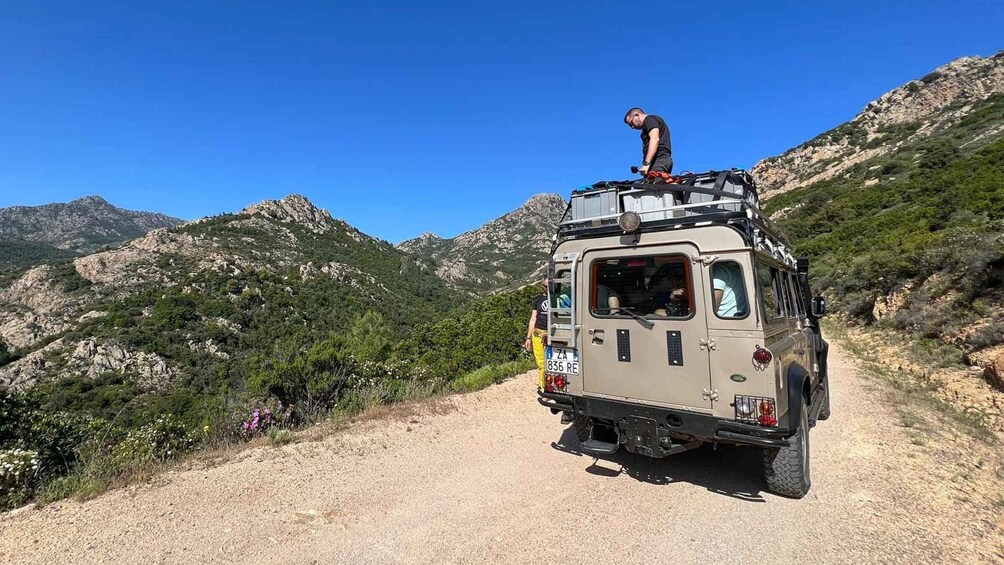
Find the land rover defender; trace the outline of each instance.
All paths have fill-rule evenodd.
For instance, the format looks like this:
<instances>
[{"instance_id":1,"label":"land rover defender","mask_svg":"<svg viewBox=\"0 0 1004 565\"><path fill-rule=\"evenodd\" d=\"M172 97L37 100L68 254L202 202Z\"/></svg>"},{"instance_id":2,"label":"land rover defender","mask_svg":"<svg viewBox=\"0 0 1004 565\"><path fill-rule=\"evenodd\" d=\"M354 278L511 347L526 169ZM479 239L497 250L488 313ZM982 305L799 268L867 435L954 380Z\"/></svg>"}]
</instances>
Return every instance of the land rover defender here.
<instances>
[{"instance_id":1,"label":"land rover defender","mask_svg":"<svg viewBox=\"0 0 1004 565\"><path fill-rule=\"evenodd\" d=\"M707 443L762 447L764 476L770 491L799 499L810 490L810 428L830 416L827 345L820 332L819 319L826 312L824 299L810 296L807 259L793 257L787 238L760 210L755 184L748 172L733 170L675 176L654 174L642 180L601 182L573 192L568 209L558 228L548 267L548 341L544 389L538 392L540 403L554 411L572 413L582 452L603 456L622 449L660 459Z\"/></svg>"}]
</instances>

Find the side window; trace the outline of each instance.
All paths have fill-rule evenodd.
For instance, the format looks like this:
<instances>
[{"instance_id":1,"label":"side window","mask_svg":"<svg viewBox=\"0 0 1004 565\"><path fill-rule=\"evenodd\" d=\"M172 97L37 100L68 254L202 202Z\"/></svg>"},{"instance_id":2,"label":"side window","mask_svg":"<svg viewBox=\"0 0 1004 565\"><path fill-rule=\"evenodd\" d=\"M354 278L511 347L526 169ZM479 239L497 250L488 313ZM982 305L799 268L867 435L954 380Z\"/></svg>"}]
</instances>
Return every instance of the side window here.
<instances>
[{"instance_id":1,"label":"side window","mask_svg":"<svg viewBox=\"0 0 1004 565\"><path fill-rule=\"evenodd\" d=\"M786 312L788 317L793 317L797 315L793 298L791 280L788 272L782 272L782 288L783 300Z\"/></svg>"},{"instance_id":2,"label":"side window","mask_svg":"<svg viewBox=\"0 0 1004 565\"><path fill-rule=\"evenodd\" d=\"M685 318L691 316L695 309L690 261L687 257L680 255L652 256L599 259L591 263L590 311L595 316L629 317L636 315L652 317Z\"/></svg>"},{"instance_id":3,"label":"side window","mask_svg":"<svg viewBox=\"0 0 1004 565\"><path fill-rule=\"evenodd\" d=\"M793 299L795 303L797 313L799 317L805 317L806 315L804 306L802 289L797 275L791 277L792 287L794 294Z\"/></svg>"},{"instance_id":4,"label":"side window","mask_svg":"<svg viewBox=\"0 0 1004 565\"><path fill-rule=\"evenodd\" d=\"M711 266L713 302L716 316L723 318L745 318L749 312L749 306L746 293L741 266L736 261L718 261Z\"/></svg>"},{"instance_id":5,"label":"side window","mask_svg":"<svg viewBox=\"0 0 1004 565\"><path fill-rule=\"evenodd\" d=\"M757 281L762 299L764 316L767 323L778 319L783 316L779 293L779 274L777 269L763 264L758 263L756 267Z\"/></svg>"}]
</instances>

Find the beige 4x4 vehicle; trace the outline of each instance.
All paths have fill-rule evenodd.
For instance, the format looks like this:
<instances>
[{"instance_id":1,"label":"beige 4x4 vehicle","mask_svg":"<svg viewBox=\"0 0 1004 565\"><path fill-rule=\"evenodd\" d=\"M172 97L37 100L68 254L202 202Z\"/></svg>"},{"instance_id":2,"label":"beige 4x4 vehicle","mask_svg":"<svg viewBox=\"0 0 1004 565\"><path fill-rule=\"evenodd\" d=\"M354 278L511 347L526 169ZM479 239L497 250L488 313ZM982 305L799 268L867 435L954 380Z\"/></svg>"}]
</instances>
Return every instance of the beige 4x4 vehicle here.
<instances>
[{"instance_id":1,"label":"beige 4x4 vehicle","mask_svg":"<svg viewBox=\"0 0 1004 565\"><path fill-rule=\"evenodd\" d=\"M763 448L763 472L769 489L785 496L802 497L810 490L810 428L830 415L825 343L817 322L826 309L823 299L810 297L806 259L794 259L784 235L760 212L754 182L745 171L734 170L636 181L606 182L573 192L569 208L558 229L549 266L549 344L546 357L545 390L539 392L540 403L556 412L572 412L582 451L596 455L612 454L622 447L634 453L659 458L695 448L705 442L749 445Z\"/></svg>"}]
</instances>

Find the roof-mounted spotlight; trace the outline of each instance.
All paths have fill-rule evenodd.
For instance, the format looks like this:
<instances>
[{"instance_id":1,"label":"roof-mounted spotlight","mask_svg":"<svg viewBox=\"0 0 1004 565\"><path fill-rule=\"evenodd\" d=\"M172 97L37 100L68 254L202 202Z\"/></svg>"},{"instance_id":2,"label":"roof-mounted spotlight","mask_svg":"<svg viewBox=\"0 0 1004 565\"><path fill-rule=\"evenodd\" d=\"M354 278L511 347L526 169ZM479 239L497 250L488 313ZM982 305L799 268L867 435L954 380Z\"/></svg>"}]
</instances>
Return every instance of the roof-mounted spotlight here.
<instances>
[{"instance_id":1,"label":"roof-mounted spotlight","mask_svg":"<svg viewBox=\"0 0 1004 565\"><path fill-rule=\"evenodd\" d=\"M626 233L632 233L638 230L641 223L641 219L639 214L633 211L628 211L621 214L618 219L618 226Z\"/></svg>"}]
</instances>

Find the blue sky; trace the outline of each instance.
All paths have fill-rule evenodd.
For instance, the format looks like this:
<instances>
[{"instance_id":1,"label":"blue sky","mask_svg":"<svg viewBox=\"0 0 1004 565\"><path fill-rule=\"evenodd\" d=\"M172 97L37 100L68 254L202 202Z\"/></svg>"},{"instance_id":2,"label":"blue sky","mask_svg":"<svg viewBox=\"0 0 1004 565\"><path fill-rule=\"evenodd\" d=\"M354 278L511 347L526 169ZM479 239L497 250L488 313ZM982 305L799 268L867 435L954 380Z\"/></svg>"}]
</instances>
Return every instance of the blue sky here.
<instances>
[{"instance_id":1,"label":"blue sky","mask_svg":"<svg viewBox=\"0 0 1004 565\"><path fill-rule=\"evenodd\" d=\"M639 135L622 124L623 111L636 104L663 116L671 127L677 171L751 166L760 158L775 155L853 117L870 100L959 56L992 54L1003 48L1004 3L998 2L442 2L402 3L376 2L5 2L0 20L0 206L41 204L95 193L124 208L159 211L187 219L239 209L252 202L298 192L370 234L396 243L429 230L449 238L513 209L537 192L561 192L598 180L629 177L628 167L640 160Z\"/></svg>"}]
</instances>

